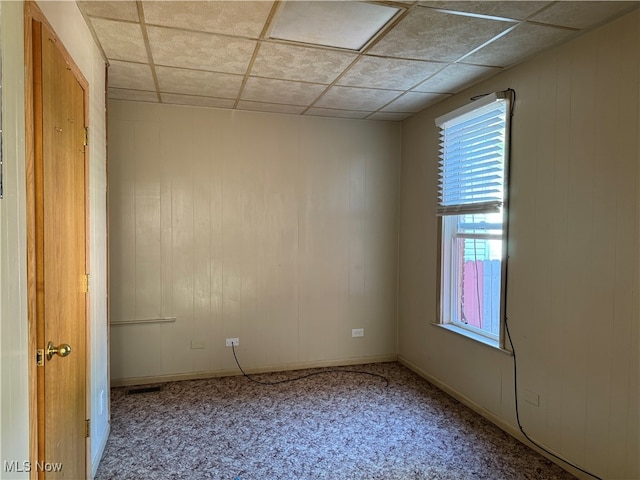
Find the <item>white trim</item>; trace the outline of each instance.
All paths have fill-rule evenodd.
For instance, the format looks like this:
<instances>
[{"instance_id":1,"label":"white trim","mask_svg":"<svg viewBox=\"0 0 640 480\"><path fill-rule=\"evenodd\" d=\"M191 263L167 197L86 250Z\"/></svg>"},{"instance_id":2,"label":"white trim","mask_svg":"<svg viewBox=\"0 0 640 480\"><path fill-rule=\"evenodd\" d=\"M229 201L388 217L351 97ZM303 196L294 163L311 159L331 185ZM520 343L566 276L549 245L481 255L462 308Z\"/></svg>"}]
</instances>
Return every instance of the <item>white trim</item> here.
<instances>
[{"instance_id":1,"label":"white trim","mask_svg":"<svg viewBox=\"0 0 640 480\"><path fill-rule=\"evenodd\" d=\"M435 124L440 127L447 122L479 108L490 104L498 100L506 98L505 92L493 92L477 99L454 110L440 116L435 119Z\"/></svg>"},{"instance_id":2,"label":"white trim","mask_svg":"<svg viewBox=\"0 0 640 480\"><path fill-rule=\"evenodd\" d=\"M124 325L136 324L153 323L171 323L176 321L176 317L165 317L161 318L141 319L130 320L114 321L109 322L111 326Z\"/></svg>"},{"instance_id":3,"label":"white trim","mask_svg":"<svg viewBox=\"0 0 640 480\"><path fill-rule=\"evenodd\" d=\"M526 440L518 428L508 422L504 419L484 407L442 381L426 372L415 364L401 355L398 355L398 362L414 372L421 377L436 387L457 400L507 433L526 446L540 454L577 478L583 480L592 480L592 477L560 461ZM542 446L553 452L554 449L538 442Z\"/></svg>"},{"instance_id":4,"label":"white trim","mask_svg":"<svg viewBox=\"0 0 640 480\"><path fill-rule=\"evenodd\" d=\"M471 203L445 206L439 205L436 210L436 216L458 215L480 213L492 213L499 212L504 202L501 200L492 200L478 203Z\"/></svg>"},{"instance_id":5,"label":"white trim","mask_svg":"<svg viewBox=\"0 0 640 480\"><path fill-rule=\"evenodd\" d=\"M97 450L95 456L91 460L91 479L95 478L100 463L104 454L110 433L110 423L107 423L105 431L100 439L100 443Z\"/></svg>"},{"instance_id":6,"label":"white trim","mask_svg":"<svg viewBox=\"0 0 640 480\"><path fill-rule=\"evenodd\" d=\"M285 371L315 368L335 367L373 363L378 363L395 362L399 360L397 354L391 354L387 355L322 361L303 362L277 366L271 366L252 368L244 368L248 374L255 374L281 372ZM111 380L111 387L129 386L187 380L205 379L210 378L243 375L237 367L233 369L204 372L162 375L143 377L134 377L118 379Z\"/></svg>"},{"instance_id":7,"label":"white trim","mask_svg":"<svg viewBox=\"0 0 640 480\"><path fill-rule=\"evenodd\" d=\"M512 351L502 347L501 348L499 339L493 339L484 335L474 332L468 329L463 328L451 323L439 323L431 322L431 325L439 327L451 332L488 346L508 355L513 355Z\"/></svg>"}]
</instances>

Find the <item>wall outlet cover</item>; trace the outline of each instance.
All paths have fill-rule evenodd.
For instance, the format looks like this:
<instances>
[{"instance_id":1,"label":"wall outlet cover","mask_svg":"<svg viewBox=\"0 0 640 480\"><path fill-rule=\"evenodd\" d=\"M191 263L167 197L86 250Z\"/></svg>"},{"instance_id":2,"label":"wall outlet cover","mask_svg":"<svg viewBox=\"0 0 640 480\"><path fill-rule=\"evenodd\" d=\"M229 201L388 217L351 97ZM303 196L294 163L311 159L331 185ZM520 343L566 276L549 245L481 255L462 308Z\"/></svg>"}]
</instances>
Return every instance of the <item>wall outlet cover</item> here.
<instances>
[{"instance_id":1,"label":"wall outlet cover","mask_svg":"<svg viewBox=\"0 0 640 480\"><path fill-rule=\"evenodd\" d=\"M226 345L227 347L231 347L232 345L236 347L239 346L239 338L227 338L226 341Z\"/></svg>"},{"instance_id":2,"label":"wall outlet cover","mask_svg":"<svg viewBox=\"0 0 640 480\"><path fill-rule=\"evenodd\" d=\"M352 329L352 337L363 337L364 335L364 329L362 328L358 328L356 329Z\"/></svg>"},{"instance_id":3,"label":"wall outlet cover","mask_svg":"<svg viewBox=\"0 0 640 480\"><path fill-rule=\"evenodd\" d=\"M537 407L540 406L540 396L537 392L531 391L533 390L524 389L523 392L524 400L528 403L532 405Z\"/></svg>"}]
</instances>

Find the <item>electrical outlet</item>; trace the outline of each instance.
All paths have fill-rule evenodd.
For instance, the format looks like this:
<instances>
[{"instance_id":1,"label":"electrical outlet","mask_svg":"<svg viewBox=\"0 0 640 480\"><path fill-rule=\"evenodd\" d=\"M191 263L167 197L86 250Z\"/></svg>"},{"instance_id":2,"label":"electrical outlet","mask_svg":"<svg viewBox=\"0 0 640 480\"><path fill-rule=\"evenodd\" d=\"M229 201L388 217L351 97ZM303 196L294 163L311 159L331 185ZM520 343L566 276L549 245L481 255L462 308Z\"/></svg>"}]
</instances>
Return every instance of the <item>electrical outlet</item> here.
<instances>
[{"instance_id":1,"label":"electrical outlet","mask_svg":"<svg viewBox=\"0 0 640 480\"><path fill-rule=\"evenodd\" d=\"M239 338L227 338L226 341L226 345L227 347L231 347L232 345L236 347L239 346Z\"/></svg>"},{"instance_id":2,"label":"electrical outlet","mask_svg":"<svg viewBox=\"0 0 640 480\"><path fill-rule=\"evenodd\" d=\"M352 329L352 337L363 337L364 335L364 330L363 328L359 328L357 329Z\"/></svg>"}]
</instances>

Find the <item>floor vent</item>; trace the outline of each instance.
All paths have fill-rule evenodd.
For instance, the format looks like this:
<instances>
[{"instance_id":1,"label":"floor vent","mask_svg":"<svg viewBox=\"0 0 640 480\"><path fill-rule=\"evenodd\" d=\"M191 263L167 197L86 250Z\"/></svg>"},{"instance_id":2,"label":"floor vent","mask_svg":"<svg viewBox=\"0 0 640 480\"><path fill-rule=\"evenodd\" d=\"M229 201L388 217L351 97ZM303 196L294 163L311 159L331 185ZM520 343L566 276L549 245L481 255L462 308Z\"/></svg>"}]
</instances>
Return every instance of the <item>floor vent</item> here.
<instances>
[{"instance_id":1,"label":"floor vent","mask_svg":"<svg viewBox=\"0 0 640 480\"><path fill-rule=\"evenodd\" d=\"M162 386L149 386L151 387L147 387L133 388L127 389L126 394L129 395L141 394L145 393L158 392L162 390Z\"/></svg>"}]
</instances>

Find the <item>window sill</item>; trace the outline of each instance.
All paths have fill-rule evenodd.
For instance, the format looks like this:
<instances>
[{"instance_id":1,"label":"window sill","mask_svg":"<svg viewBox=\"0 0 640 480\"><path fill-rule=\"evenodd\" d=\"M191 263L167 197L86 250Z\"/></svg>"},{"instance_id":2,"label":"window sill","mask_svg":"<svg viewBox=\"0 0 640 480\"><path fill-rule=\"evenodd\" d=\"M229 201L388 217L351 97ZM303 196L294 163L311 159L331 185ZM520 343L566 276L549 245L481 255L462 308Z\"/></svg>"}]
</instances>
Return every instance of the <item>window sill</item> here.
<instances>
[{"instance_id":1,"label":"window sill","mask_svg":"<svg viewBox=\"0 0 640 480\"><path fill-rule=\"evenodd\" d=\"M500 342L462 328L451 324L432 323L430 324L432 325L474 341L492 348L511 356L512 352L500 346Z\"/></svg>"}]
</instances>

